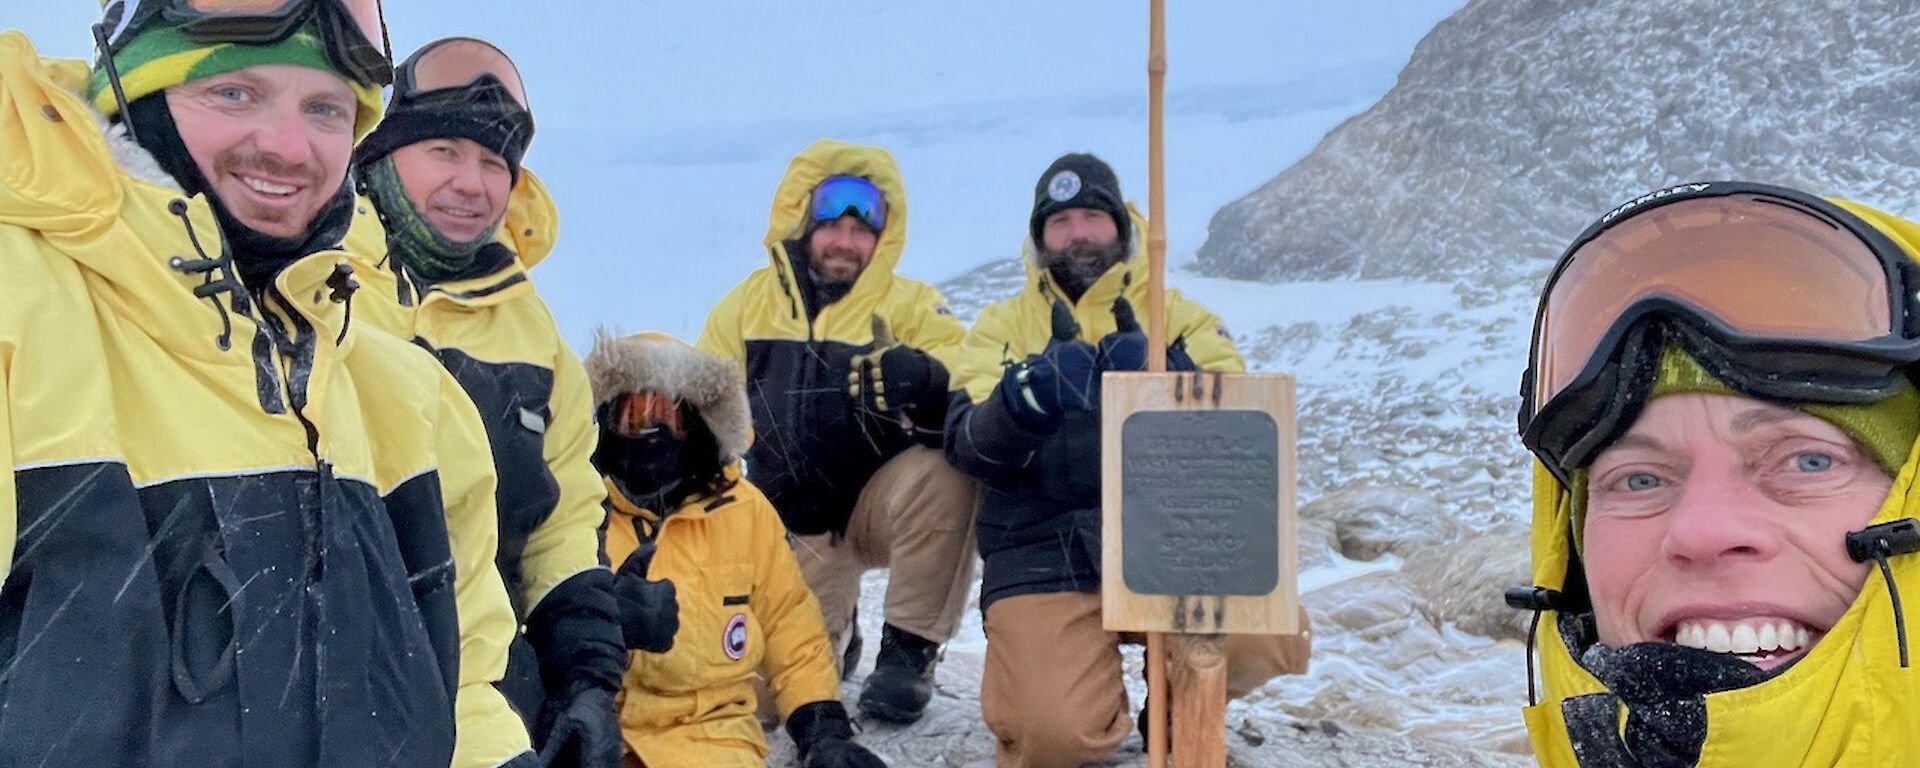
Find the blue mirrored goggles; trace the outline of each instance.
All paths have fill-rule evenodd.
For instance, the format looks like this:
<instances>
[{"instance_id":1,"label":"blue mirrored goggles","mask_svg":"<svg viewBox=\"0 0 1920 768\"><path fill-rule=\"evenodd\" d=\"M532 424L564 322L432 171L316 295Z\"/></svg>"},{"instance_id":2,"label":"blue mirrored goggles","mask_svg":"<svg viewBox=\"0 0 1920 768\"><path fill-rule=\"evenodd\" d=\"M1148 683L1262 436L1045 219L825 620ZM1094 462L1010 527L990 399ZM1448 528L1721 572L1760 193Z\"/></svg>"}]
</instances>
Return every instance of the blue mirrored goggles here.
<instances>
[{"instance_id":1,"label":"blue mirrored goggles","mask_svg":"<svg viewBox=\"0 0 1920 768\"><path fill-rule=\"evenodd\" d=\"M887 206L882 191L868 179L852 176L832 176L823 181L814 189L810 210L811 219L816 222L832 221L848 214L856 216L875 231L884 229L887 216Z\"/></svg>"}]
</instances>

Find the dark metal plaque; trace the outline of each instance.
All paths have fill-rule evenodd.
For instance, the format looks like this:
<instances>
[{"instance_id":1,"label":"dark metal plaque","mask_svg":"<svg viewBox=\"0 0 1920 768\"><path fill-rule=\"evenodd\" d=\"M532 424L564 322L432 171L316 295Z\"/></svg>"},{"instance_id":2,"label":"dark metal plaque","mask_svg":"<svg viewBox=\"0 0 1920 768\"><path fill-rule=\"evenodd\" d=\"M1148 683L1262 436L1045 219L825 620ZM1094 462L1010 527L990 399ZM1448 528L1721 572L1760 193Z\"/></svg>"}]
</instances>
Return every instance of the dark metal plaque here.
<instances>
[{"instance_id":1,"label":"dark metal plaque","mask_svg":"<svg viewBox=\"0 0 1920 768\"><path fill-rule=\"evenodd\" d=\"M1250 410L1211 410L1203 411L1142 411L1129 416L1122 426L1122 556L1124 581L1132 592L1149 595L1267 595L1277 586L1279 574L1278 532L1280 459L1277 424L1268 413Z\"/></svg>"}]
</instances>

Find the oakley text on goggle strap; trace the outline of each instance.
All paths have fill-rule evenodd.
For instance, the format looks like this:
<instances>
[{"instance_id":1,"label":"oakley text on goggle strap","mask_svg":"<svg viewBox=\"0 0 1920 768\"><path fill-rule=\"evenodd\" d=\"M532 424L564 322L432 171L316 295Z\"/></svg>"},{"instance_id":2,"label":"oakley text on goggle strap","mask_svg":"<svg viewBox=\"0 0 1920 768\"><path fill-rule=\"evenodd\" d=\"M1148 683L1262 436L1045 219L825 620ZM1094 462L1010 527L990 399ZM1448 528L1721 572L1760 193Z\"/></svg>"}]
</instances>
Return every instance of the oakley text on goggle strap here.
<instances>
[{"instance_id":1,"label":"oakley text on goggle strap","mask_svg":"<svg viewBox=\"0 0 1920 768\"><path fill-rule=\"evenodd\" d=\"M840 175L830 177L820 183L813 192L810 209L810 217L815 221L830 221L851 213L876 231L884 229L887 216L887 207L882 191L870 181L860 177Z\"/></svg>"},{"instance_id":2,"label":"oakley text on goggle strap","mask_svg":"<svg viewBox=\"0 0 1920 768\"><path fill-rule=\"evenodd\" d=\"M1785 399L1843 402L1883 397L1906 365L1920 359L1920 336L1911 289L1920 270L1902 250L1872 226L1830 202L1786 188L1715 181L1660 191L1615 210L1576 240L1550 276L1536 317L1529 368L1523 379L1520 430L1524 442L1559 476L1587 461L1639 407L1649 369L1661 350L1637 348L1678 342L1749 393ZM1656 321L1670 328L1657 334L1645 326Z\"/></svg>"}]
</instances>

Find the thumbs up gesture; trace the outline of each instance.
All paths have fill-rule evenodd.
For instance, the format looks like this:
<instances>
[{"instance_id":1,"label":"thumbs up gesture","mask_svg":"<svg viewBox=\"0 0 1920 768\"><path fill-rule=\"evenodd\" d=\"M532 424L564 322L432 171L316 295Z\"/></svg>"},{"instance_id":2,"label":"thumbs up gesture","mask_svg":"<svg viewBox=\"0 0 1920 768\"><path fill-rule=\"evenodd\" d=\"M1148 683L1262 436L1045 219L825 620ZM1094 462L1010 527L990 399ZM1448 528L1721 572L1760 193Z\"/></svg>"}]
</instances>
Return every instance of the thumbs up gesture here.
<instances>
[{"instance_id":1,"label":"thumbs up gesture","mask_svg":"<svg viewBox=\"0 0 1920 768\"><path fill-rule=\"evenodd\" d=\"M871 317L872 340L868 350L855 355L851 360L847 377L848 394L866 414L883 416L910 428L916 423L935 430L941 427L945 415L949 375L944 366L925 352L899 342L886 319L876 312Z\"/></svg>"},{"instance_id":2,"label":"thumbs up gesture","mask_svg":"<svg viewBox=\"0 0 1920 768\"><path fill-rule=\"evenodd\" d=\"M680 624L676 587L670 580L648 580L648 571L657 549L656 541L645 537L616 572L614 590L627 649L663 653L671 649Z\"/></svg>"},{"instance_id":3,"label":"thumbs up gesture","mask_svg":"<svg viewBox=\"0 0 1920 768\"><path fill-rule=\"evenodd\" d=\"M1051 337L1044 349L1005 369L999 389L1002 399L1015 421L1028 430L1042 434L1050 434L1058 429L1061 419L1071 411L1097 411L1100 403L1098 353L1096 347L1078 339L1080 327L1065 302L1056 300L1051 311Z\"/></svg>"}]
</instances>

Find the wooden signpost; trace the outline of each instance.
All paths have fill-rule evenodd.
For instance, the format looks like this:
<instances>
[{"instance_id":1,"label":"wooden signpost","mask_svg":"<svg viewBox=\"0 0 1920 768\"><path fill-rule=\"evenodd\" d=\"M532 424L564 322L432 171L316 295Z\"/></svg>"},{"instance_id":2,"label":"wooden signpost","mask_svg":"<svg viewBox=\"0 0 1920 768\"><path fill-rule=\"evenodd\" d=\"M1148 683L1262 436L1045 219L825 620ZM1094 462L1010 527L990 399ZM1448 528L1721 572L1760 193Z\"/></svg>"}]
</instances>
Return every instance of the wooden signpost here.
<instances>
[{"instance_id":1,"label":"wooden signpost","mask_svg":"<svg viewBox=\"0 0 1920 768\"><path fill-rule=\"evenodd\" d=\"M1172 699L1173 759L1180 766L1225 766L1226 634L1300 634L1294 498L1296 436L1293 377L1287 375L1165 372L1163 101L1165 71L1164 0L1151 0L1149 91L1148 373L1106 373L1102 383L1103 575L1103 623L1110 632L1147 632L1149 765L1164 768L1167 755L1167 706ZM1174 652L1168 655L1166 633L1174 633ZM1172 665L1172 694L1167 693L1169 657Z\"/></svg>"}]
</instances>

